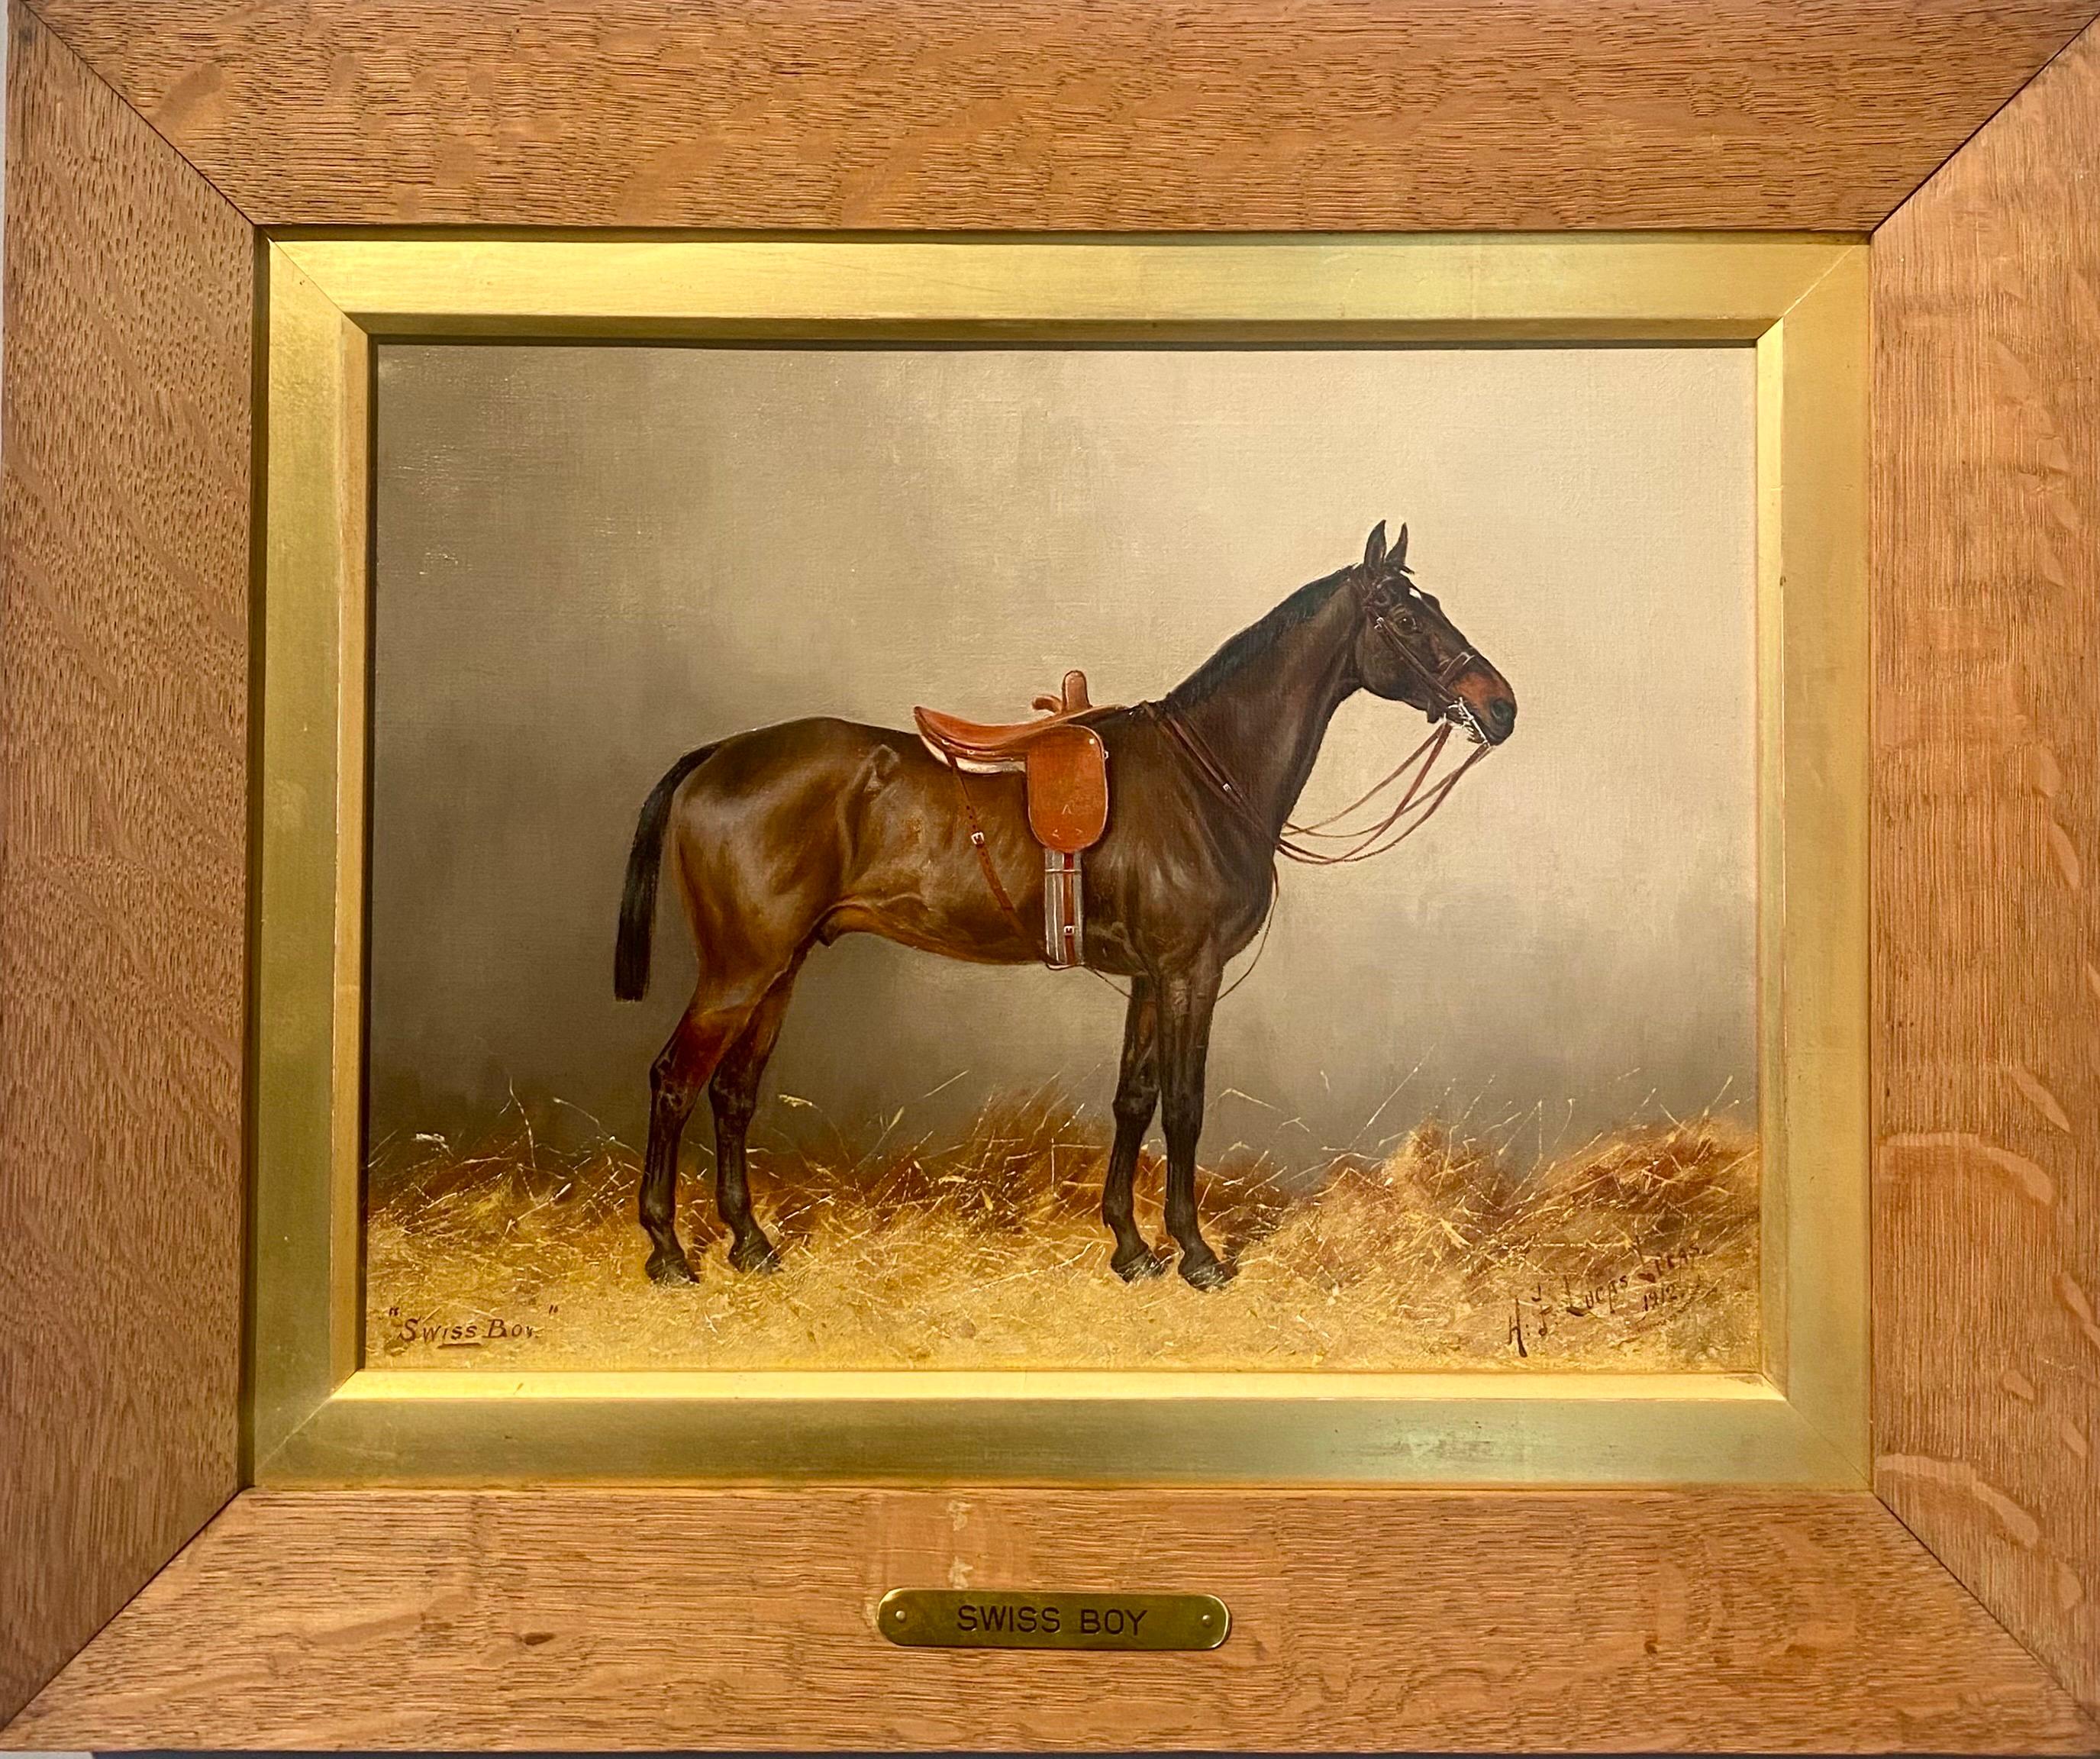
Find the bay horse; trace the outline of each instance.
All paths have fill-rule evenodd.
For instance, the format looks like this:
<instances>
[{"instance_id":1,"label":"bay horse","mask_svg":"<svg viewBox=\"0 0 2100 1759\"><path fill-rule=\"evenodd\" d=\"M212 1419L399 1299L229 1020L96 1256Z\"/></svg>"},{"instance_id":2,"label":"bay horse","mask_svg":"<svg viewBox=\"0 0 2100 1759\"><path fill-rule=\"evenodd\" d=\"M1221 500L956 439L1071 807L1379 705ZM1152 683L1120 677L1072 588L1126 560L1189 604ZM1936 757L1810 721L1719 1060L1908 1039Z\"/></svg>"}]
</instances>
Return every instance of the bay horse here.
<instances>
[{"instance_id":1,"label":"bay horse","mask_svg":"<svg viewBox=\"0 0 2100 1759\"><path fill-rule=\"evenodd\" d=\"M1101 1214L1114 1240L1111 1268L1128 1282L1165 1268L1134 1222L1132 1185L1143 1138L1158 1107L1167 1150L1165 1218L1184 1279L1200 1290L1220 1287L1234 1274L1200 1231L1194 1182L1208 1039L1223 970L1264 924L1273 900L1274 862L1335 709L1359 690L1417 709L1433 724L1462 727L1481 753L1510 736L1516 714L1512 688L1410 577L1405 525L1390 551L1380 521L1359 562L1304 586L1234 637L1162 700L1089 718L1107 748L1114 793L1107 833L1088 853L1083 962L1130 983ZM682 1129L702 1088L708 1089L717 1133L716 1200L738 1271L775 1268L778 1254L753 1215L747 1184L746 1136L797 975L812 948L864 932L951 958L1019 966L1044 957L1024 921L1040 919L1043 868L1017 774L973 776L967 784L990 860L1004 877L1011 909L995 898L970 838L957 776L907 731L814 718L744 732L688 753L662 776L641 810L626 873L617 935L615 994L629 1001L645 995L665 839L699 963L697 989L651 1070L651 1108L638 1212L651 1245L646 1271L659 1284L696 1281L676 1231L676 1191Z\"/></svg>"}]
</instances>

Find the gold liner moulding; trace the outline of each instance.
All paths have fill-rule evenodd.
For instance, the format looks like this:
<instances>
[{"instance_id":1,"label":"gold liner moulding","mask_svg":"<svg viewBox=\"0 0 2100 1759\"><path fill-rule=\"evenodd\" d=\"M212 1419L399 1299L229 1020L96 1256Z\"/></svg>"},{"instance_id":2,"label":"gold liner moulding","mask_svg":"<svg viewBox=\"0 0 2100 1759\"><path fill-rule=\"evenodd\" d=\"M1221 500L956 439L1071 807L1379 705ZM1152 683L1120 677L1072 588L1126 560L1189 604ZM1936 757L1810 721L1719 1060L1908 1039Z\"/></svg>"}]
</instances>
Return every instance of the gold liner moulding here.
<instances>
[{"instance_id":1,"label":"gold liner moulding","mask_svg":"<svg viewBox=\"0 0 2100 1759\"><path fill-rule=\"evenodd\" d=\"M256 1005L254 1258L246 1441L257 1484L1008 1480L1012 1482L1866 1484L1867 1464L1867 248L1855 239L1775 235L1624 235L1004 241L440 238L362 234L269 239ZM1758 1321L1754 1352L1731 1372L1203 1372L1193 1369L505 1368L411 1369L366 1352L363 1196L373 372L378 343L455 336L502 338L1071 343L1727 344L1754 350L1758 719ZM1131 1634L1145 1644L1174 1620L1151 1609Z\"/></svg>"}]
</instances>

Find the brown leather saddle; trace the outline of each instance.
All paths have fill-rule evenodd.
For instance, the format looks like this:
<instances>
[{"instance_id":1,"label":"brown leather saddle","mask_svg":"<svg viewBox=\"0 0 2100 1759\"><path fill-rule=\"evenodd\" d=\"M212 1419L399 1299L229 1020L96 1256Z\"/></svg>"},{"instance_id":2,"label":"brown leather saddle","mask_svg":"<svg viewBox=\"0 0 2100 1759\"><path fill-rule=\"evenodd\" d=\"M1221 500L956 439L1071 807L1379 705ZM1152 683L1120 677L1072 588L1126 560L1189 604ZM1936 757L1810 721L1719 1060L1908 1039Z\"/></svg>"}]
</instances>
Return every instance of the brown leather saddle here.
<instances>
[{"instance_id":1,"label":"brown leather saddle","mask_svg":"<svg viewBox=\"0 0 2100 1759\"><path fill-rule=\"evenodd\" d=\"M1024 773L1027 815L1031 831L1045 851L1044 940L1046 961L1055 969L1083 963L1084 900L1080 855L1105 834L1109 807L1106 749L1098 733L1080 718L1101 711L1090 703L1083 671L1066 672L1060 696L1035 698L1041 718L1013 724L982 724L919 706L913 712L921 738L934 754L960 775L1019 770ZM1019 921L993 868L965 789L964 801L972 822L972 838L995 897L1016 921Z\"/></svg>"}]
</instances>

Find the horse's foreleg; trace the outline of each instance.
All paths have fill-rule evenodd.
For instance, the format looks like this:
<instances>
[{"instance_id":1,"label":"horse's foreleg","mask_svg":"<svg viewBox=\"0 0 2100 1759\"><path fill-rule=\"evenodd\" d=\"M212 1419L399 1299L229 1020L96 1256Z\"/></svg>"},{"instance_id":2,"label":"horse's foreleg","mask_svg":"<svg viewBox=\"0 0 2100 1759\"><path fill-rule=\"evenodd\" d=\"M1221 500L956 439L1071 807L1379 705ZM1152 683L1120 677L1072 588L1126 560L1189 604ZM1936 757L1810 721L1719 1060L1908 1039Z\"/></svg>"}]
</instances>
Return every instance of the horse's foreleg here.
<instances>
[{"instance_id":1,"label":"horse's foreleg","mask_svg":"<svg viewBox=\"0 0 2100 1759\"><path fill-rule=\"evenodd\" d=\"M651 1105L648 1142L639 1197L639 1219L652 1244L646 1268L651 1279L662 1284L697 1281L677 1237L676 1226L678 1156L684 1125L700 1090L707 1085L726 1049L742 1031L751 1009L704 1010L697 997L651 1067Z\"/></svg>"},{"instance_id":2,"label":"horse's foreleg","mask_svg":"<svg viewBox=\"0 0 2100 1759\"><path fill-rule=\"evenodd\" d=\"M1110 1266L1127 1282L1158 1275L1163 1266L1135 1224L1132 1185L1143 1141L1158 1104L1159 1081L1157 1049L1158 1016L1157 989L1149 979L1140 975L1132 980L1114 1105L1115 1134L1103 1189L1101 1214L1116 1243Z\"/></svg>"},{"instance_id":3,"label":"horse's foreleg","mask_svg":"<svg viewBox=\"0 0 2100 1759\"><path fill-rule=\"evenodd\" d=\"M716 1134L716 1193L718 1215L733 1235L729 1256L733 1267L743 1271L776 1270L780 1262L775 1249L752 1214L747 1179L746 1141L764 1072L778 1039L799 967L799 960L770 987L717 1067L709 1089Z\"/></svg>"},{"instance_id":4,"label":"horse's foreleg","mask_svg":"<svg viewBox=\"0 0 2100 1759\"><path fill-rule=\"evenodd\" d=\"M1205 1072L1208 1037L1220 975L1215 963L1207 963L1193 970L1163 978L1160 984L1159 1063L1167 1161L1166 1227L1180 1249L1180 1271L1185 1279L1200 1290L1219 1288L1235 1274L1233 1268L1216 1256L1200 1232L1195 1185L1196 1152L1203 1121Z\"/></svg>"}]
</instances>

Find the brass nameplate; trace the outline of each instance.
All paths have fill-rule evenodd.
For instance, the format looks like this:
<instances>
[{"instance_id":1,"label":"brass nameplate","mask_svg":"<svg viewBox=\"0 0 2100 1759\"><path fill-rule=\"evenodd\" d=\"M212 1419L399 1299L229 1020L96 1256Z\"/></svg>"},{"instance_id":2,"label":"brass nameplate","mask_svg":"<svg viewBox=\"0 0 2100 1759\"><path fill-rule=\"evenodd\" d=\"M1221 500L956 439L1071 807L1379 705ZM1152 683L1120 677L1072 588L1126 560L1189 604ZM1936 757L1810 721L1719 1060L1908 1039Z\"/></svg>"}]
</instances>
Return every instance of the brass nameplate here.
<instances>
[{"instance_id":1,"label":"brass nameplate","mask_svg":"<svg viewBox=\"0 0 2100 1759\"><path fill-rule=\"evenodd\" d=\"M892 1642L907 1646L1167 1651L1209 1650L1223 1643L1229 1629L1230 1615L1223 1602L1210 1595L899 1589L885 1594L877 1611L877 1627Z\"/></svg>"}]
</instances>

